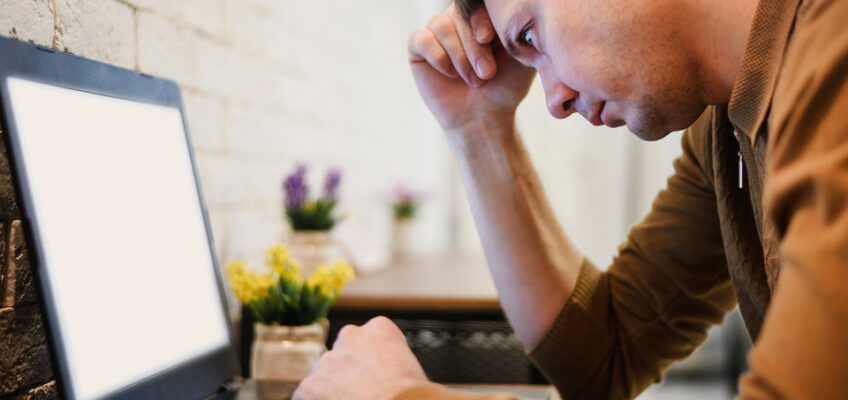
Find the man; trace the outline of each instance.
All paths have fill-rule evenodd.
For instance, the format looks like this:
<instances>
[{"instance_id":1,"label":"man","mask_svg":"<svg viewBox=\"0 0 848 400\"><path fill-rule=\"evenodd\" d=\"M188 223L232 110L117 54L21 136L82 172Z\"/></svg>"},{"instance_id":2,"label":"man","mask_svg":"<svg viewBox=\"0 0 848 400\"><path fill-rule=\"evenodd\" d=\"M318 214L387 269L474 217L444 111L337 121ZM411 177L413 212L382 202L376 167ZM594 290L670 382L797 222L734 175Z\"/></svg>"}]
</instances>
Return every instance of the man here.
<instances>
[{"instance_id":1,"label":"man","mask_svg":"<svg viewBox=\"0 0 848 400\"><path fill-rule=\"evenodd\" d=\"M410 37L410 61L421 95L440 123L457 159L505 313L531 356L565 398L633 398L704 341L706 331L738 303L755 346L749 356L751 371L740 380L740 399L848 399L848 226L848 31L848 2L837 0L489 0L460 0ZM552 116L562 119L576 111L594 124L623 125L643 139L654 140L687 126L675 172L642 223L634 227L611 267L603 274L585 259L557 224L514 125L515 109L527 92L534 72L539 72ZM360 327L347 327L297 393L299 398L473 398L427 382L397 328L382 317Z\"/></svg>"}]
</instances>

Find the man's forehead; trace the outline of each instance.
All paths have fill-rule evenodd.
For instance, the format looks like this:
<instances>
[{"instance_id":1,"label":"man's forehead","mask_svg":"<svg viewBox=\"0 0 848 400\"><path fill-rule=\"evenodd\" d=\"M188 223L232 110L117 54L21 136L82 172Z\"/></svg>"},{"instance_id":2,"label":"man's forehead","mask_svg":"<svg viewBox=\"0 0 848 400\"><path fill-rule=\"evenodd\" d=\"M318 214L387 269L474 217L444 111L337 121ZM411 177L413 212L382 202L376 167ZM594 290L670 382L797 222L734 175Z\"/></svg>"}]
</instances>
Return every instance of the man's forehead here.
<instances>
[{"instance_id":1,"label":"man's forehead","mask_svg":"<svg viewBox=\"0 0 848 400\"><path fill-rule=\"evenodd\" d=\"M526 14L535 6L536 0L485 0L486 9L498 35L505 41L512 39L507 35L515 35L519 32L512 32L521 28L521 26L514 26L523 22L517 20L517 17Z\"/></svg>"},{"instance_id":2,"label":"man's forehead","mask_svg":"<svg viewBox=\"0 0 848 400\"><path fill-rule=\"evenodd\" d=\"M485 0L484 3L489 14L491 20L496 30L500 33L507 28L507 25L513 17L523 10L529 8L531 0Z\"/></svg>"},{"instance_id":3,"label":"man's forehead","mask_svg":"<svg viewBox=\"0 0 848 400\"><path fill-rule=\"evenodd\" d=\"M504 46L513 57L517 59L517 47L514 41L519 32L524 27L519 24L524 23L523 18L519 19L522 15L526 16L535 5L535 0L485 0L485 6L494 27Z\"/></svg>"}]
</instances>

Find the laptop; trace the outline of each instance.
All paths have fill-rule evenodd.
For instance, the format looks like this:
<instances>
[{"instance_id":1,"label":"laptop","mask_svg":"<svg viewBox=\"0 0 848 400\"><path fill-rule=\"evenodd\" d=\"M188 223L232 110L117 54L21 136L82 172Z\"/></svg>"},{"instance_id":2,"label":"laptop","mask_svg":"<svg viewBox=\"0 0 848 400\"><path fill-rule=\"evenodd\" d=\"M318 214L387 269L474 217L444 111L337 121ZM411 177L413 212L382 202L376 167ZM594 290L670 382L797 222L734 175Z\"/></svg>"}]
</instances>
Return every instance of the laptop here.
<instances>
[{"instance_id":1,"label":"laptop","mask_svg":"<svg viewBox=\"0 0 848 400\"><path fill-rule=\"evenodd\" d=\"M11 160L34 271L38 281L54 370L62 397L70 399L196 399L234 396L240 371L222 279L216 257L179 89L173 82L10 39L0 38L0 102L2 106L2 128Z\"/></svg>"}]
</instances>

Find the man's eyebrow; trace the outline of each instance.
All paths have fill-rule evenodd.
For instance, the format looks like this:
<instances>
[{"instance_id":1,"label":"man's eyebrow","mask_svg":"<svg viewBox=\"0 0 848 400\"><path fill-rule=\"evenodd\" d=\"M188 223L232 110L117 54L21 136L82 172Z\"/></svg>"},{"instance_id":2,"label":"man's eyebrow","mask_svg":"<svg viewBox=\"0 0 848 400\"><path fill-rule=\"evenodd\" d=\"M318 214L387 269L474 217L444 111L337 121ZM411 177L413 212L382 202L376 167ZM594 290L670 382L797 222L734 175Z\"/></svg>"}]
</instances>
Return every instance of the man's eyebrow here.
<instances>
[{"instance_id":1,"label":"man's eyebrow","mask_svg":"<svg viewBox=\"0 0 848 400\"><path fill-rule=\"evenodd\" d=\"M503 38L504 47L507 51L513 58L518 59L520 53L517 45L514 40L516 36L517 24L517 19L514 15L508 22L505 31L505 38Z\"/></svg>"}]
</instances>

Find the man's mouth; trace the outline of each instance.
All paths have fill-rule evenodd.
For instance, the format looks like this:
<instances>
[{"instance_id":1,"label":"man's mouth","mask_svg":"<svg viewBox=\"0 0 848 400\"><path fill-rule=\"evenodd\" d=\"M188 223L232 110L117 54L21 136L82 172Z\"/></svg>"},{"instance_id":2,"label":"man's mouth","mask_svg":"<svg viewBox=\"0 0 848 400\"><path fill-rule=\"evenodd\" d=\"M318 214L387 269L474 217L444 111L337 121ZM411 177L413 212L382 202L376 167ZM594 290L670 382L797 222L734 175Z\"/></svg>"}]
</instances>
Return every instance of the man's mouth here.
<instances>
[{"instance_id":1,"label":"man's mouth","mask_svg":"<svg viewBox=\"0 0 848 400\"><path fill-rule=\"evenodd\" d=\"M602 118L602 113L605 106L606 102L597 103L597 104L592 111L592 114L586 117L589 122L595 126L600 126L605 124Z\"/></svg>"},{"instance_id":2,"label":"man's mouth","mask_svg":"<svg viewBox=\"0 0 848 400\"><path fill-rule=\"evenodd\" d=\"M600 119L605 126L612 128L616 128L625 125L625 122L619 117L613 115L611 110L608 110L606 102L604 102L602 108L601 106Z\"/></svg>"}]
</instances>

